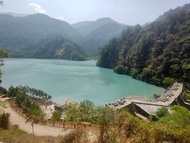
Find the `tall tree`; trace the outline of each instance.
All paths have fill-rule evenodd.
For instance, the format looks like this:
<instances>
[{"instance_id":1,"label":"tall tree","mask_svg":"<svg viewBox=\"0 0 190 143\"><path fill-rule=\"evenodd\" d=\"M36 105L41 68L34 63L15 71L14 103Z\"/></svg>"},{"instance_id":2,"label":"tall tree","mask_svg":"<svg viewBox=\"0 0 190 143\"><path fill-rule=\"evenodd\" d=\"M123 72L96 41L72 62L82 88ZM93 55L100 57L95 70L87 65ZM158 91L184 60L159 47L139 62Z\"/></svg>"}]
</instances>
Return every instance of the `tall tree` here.
<instances>
[{"instance_id":1,"label":"tall tree","mask_svg":"<svg viewBox=\"0 0 190 143\"><path fill-rule=\"evenodd\" d=\"M8 57L8 53L5 51L0 49L0 58L7 57ZM2 72L0 70L0 84L2 82L1 78ZM3 60L0 61L0 66L3 66ZM3 3L3 1L0 1L0 5L4 4Z\"/></svg>"},{"instance_id":2,"label":"tall tree","mask_svg":"<svg viewBox=\"0 0 190 143\"><path fill-rule=\"evenodd\" d=\"M81 101L79 107L79 108L81 115L81 120L84 121L89 121L89 120L93 114L94 106L93 102L92 102L88 100L83 100L85 101Z\"/></svg>"}]
</instances>

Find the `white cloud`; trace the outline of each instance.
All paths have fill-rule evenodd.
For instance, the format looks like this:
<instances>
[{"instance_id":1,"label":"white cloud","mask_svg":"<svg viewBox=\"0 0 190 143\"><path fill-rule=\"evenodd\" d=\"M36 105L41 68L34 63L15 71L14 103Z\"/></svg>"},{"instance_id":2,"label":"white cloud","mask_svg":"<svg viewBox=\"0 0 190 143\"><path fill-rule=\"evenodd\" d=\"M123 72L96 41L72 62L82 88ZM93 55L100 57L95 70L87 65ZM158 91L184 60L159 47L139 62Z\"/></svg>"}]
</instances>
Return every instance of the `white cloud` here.
<instances>
[{"instance_id":1,"label":"white cloud","mask_svg":"<svg viewBox=\"0 0 190 143\"><path fill-rule=\"evenodd\" d=\"M34 3L30 3L28 6L33 8L37 13L47 14L46 10L42 8L39 4Z\"/></svg>"},{"instance_id":2,"label":"white cloud","mask_svg":"<svg viewBox=\"0 0 190 143\"><path fill-rule=\"evenodd\" d=\"M64 18L62 17L56 17L54 18L62 21L64 21Z\"/></svg>"}]
</instances>

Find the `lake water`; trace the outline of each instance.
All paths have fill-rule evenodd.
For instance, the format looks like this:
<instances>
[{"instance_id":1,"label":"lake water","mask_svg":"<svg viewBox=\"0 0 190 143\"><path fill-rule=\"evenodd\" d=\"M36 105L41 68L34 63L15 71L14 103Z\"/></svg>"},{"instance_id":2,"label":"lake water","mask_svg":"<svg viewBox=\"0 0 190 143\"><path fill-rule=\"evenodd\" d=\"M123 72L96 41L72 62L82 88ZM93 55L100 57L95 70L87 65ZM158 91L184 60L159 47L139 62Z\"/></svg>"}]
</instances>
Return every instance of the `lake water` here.
<instances>
[{"instance_id":1,"label":"lake water","mask_svg":"<svg viewBox=\"0 0 190 143\"><path fill-rule=\"evenodd\" d=\"M100 68L96 66L96 61L85 61L81 62L61 60L43 59L4 59L4 65L1 69L3 73L2 77L3 83L0 85L8 89L11 85L16 86L23 85L27 85L34 88L40 89L47 93L51 95L53 100L54 101L60 104L64 104L67 99L71 99L78 102L87 99L94 102L96 106L97 105L103 105L106 103L112 102L122 97L137 96L144 96L150 99L154 98L153 93L162 94L164 91L164 89L159 87L154 86L134 79L129 76L115 74L112 70L108 69Z\"/></svg>"}]
</instances>

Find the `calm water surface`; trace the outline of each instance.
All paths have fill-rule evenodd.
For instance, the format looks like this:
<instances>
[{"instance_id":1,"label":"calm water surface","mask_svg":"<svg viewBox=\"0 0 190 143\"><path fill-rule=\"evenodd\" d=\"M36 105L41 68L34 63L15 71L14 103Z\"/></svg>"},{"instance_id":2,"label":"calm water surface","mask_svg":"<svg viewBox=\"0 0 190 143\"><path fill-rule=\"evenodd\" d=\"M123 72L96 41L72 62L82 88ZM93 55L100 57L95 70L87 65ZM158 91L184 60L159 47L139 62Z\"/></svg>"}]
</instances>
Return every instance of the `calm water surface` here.
<instances>
[{"instance_id":1,"label":"calm water surface","mask_svg":"<svg viewBox=\"0 0 190 143\"><path fill-rule=\"evenodd\" d=\"M40 89L47 93L51 95L54 101L60 104L64 104L65 100L70 99L79 102L86 99L93 101L97 105L102 105L106 103L114 101L122 97L135 96L145 96L150 99L152 99L154 93L159 94L163 93L165 89L158 87L137 80L125 75L120 75L114 74L113 70L96 67L96 61L89 61L79 62L62 60L58 60L26 59L4 59L4 67L1 67L3 74L2 78L3 82L2 82L1 86L8 88L12 85L14 86L23 85L27 85L34 88Z\"/></svg>"}]
</instances>

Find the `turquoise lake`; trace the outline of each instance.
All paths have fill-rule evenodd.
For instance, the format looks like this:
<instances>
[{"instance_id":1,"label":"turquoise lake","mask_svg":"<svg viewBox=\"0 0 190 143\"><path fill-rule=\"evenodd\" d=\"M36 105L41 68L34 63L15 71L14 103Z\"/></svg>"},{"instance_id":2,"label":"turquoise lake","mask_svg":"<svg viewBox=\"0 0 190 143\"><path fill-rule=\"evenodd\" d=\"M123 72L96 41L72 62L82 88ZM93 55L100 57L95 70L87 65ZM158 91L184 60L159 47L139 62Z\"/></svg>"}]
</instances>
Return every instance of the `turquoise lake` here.
<instances>
[{"instance_id":1,"label":"turquoise lake","mask_svg":"<svg viewBox=\"0 0 190 143\"><path fill-rule=\"evenodd\" d=\"M121 97L138 96L144 96L150 99L154 98L153 93L162 94L165 89L142 82L134 79L129 76L115 74L112 69L108 69L100 68L96 66L96 61L85 61L81 62L73 61L62 60L42 59L4 59L4 65L1 69L3 73L2 77L3 83L0 85L8 89L11 85L16 86L23 85L27 85L34 88L40 89L52 96L52 100L60 104L64 104L67 99L71 99L77 102L79 102L86 99L92 101L96 105L103 105L106 103L112 102L121 98Z\"/></svg>"}]
</instances>

